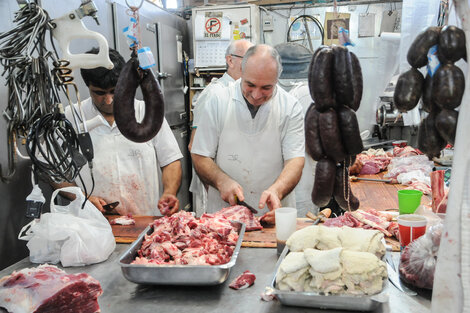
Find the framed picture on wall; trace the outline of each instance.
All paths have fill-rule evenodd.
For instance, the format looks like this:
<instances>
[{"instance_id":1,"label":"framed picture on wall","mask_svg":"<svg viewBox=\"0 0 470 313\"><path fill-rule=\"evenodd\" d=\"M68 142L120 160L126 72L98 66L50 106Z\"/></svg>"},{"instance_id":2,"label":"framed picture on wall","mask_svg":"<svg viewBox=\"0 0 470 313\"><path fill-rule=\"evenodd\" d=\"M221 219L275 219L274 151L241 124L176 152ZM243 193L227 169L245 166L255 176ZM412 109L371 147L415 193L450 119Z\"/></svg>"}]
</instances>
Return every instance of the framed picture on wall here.
<instances>
[{"instance_id":1,"label":"framed picture on wall","mask_svg":"<svg viewBox=\"0 0 470 313\"><path fill-rule=\"evenodd\" d=\"M324 43L326 45L339 44L338 33L340 26L349 31L350 25L350 13L342 13L326 12L325 16L325 20Z\"/></svg>"}]
</instances>

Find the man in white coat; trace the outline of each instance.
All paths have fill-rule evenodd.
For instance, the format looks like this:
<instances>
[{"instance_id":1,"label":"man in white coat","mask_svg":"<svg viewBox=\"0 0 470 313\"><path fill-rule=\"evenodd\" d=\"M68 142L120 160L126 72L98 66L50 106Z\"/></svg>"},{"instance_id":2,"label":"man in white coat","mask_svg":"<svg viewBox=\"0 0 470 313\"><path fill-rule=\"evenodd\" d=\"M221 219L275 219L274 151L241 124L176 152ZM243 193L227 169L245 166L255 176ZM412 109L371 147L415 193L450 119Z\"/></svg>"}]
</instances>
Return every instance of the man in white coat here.
<instances>
[{"instance_id":1,"label":"man in white coat","mask_svg":"<svg viewBox=\"0 0 470 313\"><path fill-rule=\"evenodd\" d=\"M93 144L94 154L93 165L94 190L92 195L89 199L100 211L104 211L102 206L117 201L121 203L115 208L119 214L149 215L172 214L178 211L179 203L176 194L180 186L182 172L180 159L182 158L177 142L165 118L159 133L152 139L144 143L138 143L130 141L121 134L114 120L113 101L115 85L125 62L122 56L114 49L110 49L109 55L114 67L111 71L101 67L94 69L81 69L82 78L89 89L90 97L81 103L85 120L89 121L98 116L98 126L89 131ZM86 165L80 172L83 182L77 180L78 185L90 192L92 184L92 178ZM145 106L144 101L134 100L137 121L143 119ZM163 194L159 196L158 166L162 172ZM67 106L65 114L70 121L74 120L72 115L71 108ZM97 53L99 49L93 49L87 53ZM53 187L62 187L70 184L64 183Z\"/></svg>"},{"instance_id":2,"label":"man in white coat","mask_svg":"<svg viewBox=\"0 0 470 313\"><path fill-rule=\"evenodd\" d=\"M190 152L200 118L202 109L207 100L212 93L216 92L215 89L225 89L230 84L241 77L241 66L242 60L247 50L253 45L250 41L244 40L237 40L230 43L226 50L225 57L227 71L218 79L214 79L202 92L197 99L194 109L193 114L192 131L189 145L188 146ZM194 205L198 216L205 212L206 203L207 197L206 186L203 185L194 170L190 186L190 190L196 197Z\"/></svg>"},{"instance_id":3,"label":"man in white coat","mask_svg":"<svg viewBox=\"0 0 470 313\"><path fill-rule=\"evenodd\" d=\"M191 152L194 166L201 179L209 185L207 211L214 212L227 206L236 204L236 198L261 209L267 207L270 211L262 218L268 223L274 223L274 210L282 206L295 207L295 197L291 192L300 179L304 161L304 133L302 108L298 101L276 85L282 69L279 55L275 49L266 45L257 45L248 49L242 62L242 78L230 85L227 91L213 93L204 106Z\"/></svg>"}]
</instances>

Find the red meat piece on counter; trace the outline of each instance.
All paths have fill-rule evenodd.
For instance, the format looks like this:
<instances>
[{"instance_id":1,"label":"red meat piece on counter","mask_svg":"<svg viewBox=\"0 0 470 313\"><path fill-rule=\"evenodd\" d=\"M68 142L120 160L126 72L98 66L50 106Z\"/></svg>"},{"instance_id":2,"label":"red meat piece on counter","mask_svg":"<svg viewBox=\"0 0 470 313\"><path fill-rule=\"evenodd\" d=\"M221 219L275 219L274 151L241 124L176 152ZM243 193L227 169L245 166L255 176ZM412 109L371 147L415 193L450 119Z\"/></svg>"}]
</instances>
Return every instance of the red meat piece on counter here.
<instances>
[{"instance_id":1,"label":"red meat piece on counter","mask_svg":"<svg viewBox=\"0 0 470 313\"><path fill-rule=\"evenodd\" d=\"M100 284L97 280L85 273L73 274L69 274L53 265L44 264L36 268L26 268L0 279L0 307L4 307L10 312L37 312L60 313L64 312L87 313L100 312L99 304L96 299L103 293Z\"/></svg>"},{"instance_id":2,"label":"red meat piece on counter","mask_svg":"<svg viewBox=\"0 0 470 313\"><path fill-rule=\"evenodd\" d=\"M246 270L246 271L232 281L229 286L230 288L238 290L247 288L254 284L255 280L256 280L256 276L248 270Z\"/></svg>"}]
</instances>

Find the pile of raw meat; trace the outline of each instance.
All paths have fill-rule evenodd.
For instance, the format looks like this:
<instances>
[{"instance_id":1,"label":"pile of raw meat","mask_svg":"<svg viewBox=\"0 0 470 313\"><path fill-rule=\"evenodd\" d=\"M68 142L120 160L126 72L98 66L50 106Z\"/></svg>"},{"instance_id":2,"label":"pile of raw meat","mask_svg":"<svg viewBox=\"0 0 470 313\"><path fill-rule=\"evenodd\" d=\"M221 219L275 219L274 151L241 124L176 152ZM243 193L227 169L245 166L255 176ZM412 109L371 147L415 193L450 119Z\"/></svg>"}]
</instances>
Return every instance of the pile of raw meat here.
<instances>
[{"instance_id":1,"label":"pile of raw meat","mask_svg":"<svg viewBox=\"0 0 470 313\"><path fill-rule=\"evenodd\" d=\"M141 247L138 251L138 256L131 264L141 264L164 265L174 264L185 265L217 265L229 262L238 239L238 235L235 229L227 219L221 215L209 214L203 214L199 220L189 213L184 211L181 211L171 216L166 216L156 220L152 223L153 232L149 235L146 234Z\"/></svg>"},{"instance_id":2,"label":"pile of raw meat","mask_svg":"<svg viewBox=\"0 0 470 313\"><path fill-rule=\"evenodd\" d=\"M63 312L86 313L100 312L99 304L96 299L103 293L100 284L97 280L85 273L73 274L69 274L53 265L44 264L34 268L26 268L0 279L0 307L5 308L9 312L33 312L38 313L42 312L55 313Z\"/></svg>"},{"instance_id":3,"label":"pile of raw meat","mask_svg":"<svg viewBox=\"0 0 470 313\"><path fill-rule=\"evenodd\" d=\"M330 218L325 221L323 225L330 227L338 227L347 226L355 228L374 229L381 231L384 235L389 237L394 236L399 239L398 224L399 223L391 221L392 217L390 214L382 213L374 209L370 209L366 211L364 210L359 210L351 212L345 212L345 214L335 218Z\"/></svg>"}]
</instances>

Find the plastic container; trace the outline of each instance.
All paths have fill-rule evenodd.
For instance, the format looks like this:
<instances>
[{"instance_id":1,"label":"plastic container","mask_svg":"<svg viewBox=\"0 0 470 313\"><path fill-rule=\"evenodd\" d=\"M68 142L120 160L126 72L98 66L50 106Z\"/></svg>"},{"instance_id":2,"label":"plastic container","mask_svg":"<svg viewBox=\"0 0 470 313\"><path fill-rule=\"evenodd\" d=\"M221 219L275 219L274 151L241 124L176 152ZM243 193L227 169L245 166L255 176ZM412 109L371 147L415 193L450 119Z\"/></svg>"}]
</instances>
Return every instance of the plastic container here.
<instances>
[{"instance_id":1,"label":"plastic container","mask_svg":"<svg viewBox=\"0 0 470 313\"><path fill-rule=\"evenodd\" d=\"M420 204L421 202L421 198L423 194L422 191L416 190L399 190L398 192L398 196L399 214L410 214L414 213Z\"/></svg>"}]
</instances>

